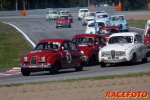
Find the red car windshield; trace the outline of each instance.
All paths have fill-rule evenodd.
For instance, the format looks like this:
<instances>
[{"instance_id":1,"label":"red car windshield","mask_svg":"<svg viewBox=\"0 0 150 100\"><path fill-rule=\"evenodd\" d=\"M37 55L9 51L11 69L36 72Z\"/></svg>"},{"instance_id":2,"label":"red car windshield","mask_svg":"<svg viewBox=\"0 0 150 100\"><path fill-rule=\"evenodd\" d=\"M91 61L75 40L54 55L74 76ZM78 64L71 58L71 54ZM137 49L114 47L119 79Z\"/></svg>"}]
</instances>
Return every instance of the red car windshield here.
<instances>
[{"instance_id":1,"label":"red car windshield","mask_svg":"<svg viewBox=\"0 0 150 100\"><path fill-rule=\"evenodd\" d=\"M94 39L89 37L80 37L78 38L74 38L73 41L74 43L79 44L87 44L94 43Z\"/></svg>"},{"instance_id":2,"label":"red car windshield","mask_svg":"<svg viewBox=\"0 0 150 100\"><path fill-rule=\"evenodd\" d=\"M116 29L101 29L99 32L99 34L108 34L116 33L120 32Z\"/></svg>"},{"instance_id":3,"label":"red car windshield","mask_svg":"<svg viewBox=\"0 0 150 100\"><path fill-rule=\"evenodd\" d=\"M60 47L60 43L58 42L44 42L46 43L41 43L37 44L37 47L36 45L35 50L55 50L59 48Z\"/></svg>"}]
</instances>

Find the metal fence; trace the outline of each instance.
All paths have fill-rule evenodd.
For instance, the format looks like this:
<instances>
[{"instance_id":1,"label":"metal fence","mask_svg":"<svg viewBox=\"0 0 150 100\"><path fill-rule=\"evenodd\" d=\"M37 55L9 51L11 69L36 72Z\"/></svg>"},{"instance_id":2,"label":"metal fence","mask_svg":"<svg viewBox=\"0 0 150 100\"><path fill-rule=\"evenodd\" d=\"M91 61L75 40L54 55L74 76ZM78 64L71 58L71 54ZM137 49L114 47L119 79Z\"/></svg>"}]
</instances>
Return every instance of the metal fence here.
<instances>
[{"instance_id":1,"label":"metal fence","mask_svg":"<svg viewBox=\"0 0 150 100\"><path fill-rule=\"evenodd\" d=\"M116 10L114 6L109 6L103 7L105 6L101 6L99 7L92 8L90 7L82 7L68 8L52 8L40 9L30 10L26 10L28 16L29 15L40 15L47 14L45 13L49 10L58 10L56 11L64 10L68 10L72 13L78 13L78 10L82 8L88 8L90 12L91 11L103 11L101 10L108 12L115 11ZM20 10L16 11L0 11L0 17L3 16L20 16Z\"/></svg>"}]
</instances>

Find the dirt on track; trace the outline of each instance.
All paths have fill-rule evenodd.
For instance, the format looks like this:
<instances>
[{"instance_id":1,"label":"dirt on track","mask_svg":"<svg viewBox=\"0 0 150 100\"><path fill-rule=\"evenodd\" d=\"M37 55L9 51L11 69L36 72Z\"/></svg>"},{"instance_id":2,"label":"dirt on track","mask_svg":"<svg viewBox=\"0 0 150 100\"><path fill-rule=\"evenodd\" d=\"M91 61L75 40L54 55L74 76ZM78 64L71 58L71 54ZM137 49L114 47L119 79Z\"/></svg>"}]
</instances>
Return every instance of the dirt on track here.
<instances>
[{"instance_id":1,"label":"dirt on track","mask_svg":"<svg viewBox=\"0 0 150 100\"><path fill-rule=\"evenodd\" d=\"M113 79L95 80L87 80L72 82L57 82L38 84L25 84L20 86L6 87L0 87L0 100L125 100L123 99L107 99L106 96L106 92L109 91L112 93L113 92L126 92L130 91L132 92L145 91L149 93L150 95L150 76L143 76L142 77L138 77L118 78ZM127 19L133 19L137 20L139 19L143 19L147 20L150 19L150 12L148 11L146 11L144 16L143 12L123 12L124 13ZM127 98L127 100L150 100L150 97L147 98L149 99L139 99ZM118 12L118 13L122 13L122 12Z\"/></svg>"}]
</instances>

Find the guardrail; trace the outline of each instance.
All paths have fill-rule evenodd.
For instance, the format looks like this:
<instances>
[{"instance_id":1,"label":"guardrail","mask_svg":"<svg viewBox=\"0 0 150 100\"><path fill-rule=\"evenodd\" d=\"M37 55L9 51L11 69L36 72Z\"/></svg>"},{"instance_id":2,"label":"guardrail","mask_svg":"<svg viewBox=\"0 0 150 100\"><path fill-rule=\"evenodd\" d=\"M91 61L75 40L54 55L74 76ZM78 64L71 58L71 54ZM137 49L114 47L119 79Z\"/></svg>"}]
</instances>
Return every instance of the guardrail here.
<instances>
[{"instance_id":1,"label":"guardrail","mask_svg":"<svg viewBox=\"0 0 150 100\"><path fill-rule=\"evenodd\" d=\"M103 7L105 6L102 6L93 8L89 7L82 7L68 8L52 8L40 9L30 10L26 10L26 15L43 15L44 14L45 15L48 10L53 10L51 9L59 11L62 10L68 10L72 13L78 13L78 10L82 8L88 8L90 12L91 11L103 11L101 10L108 12L115 11L116 10L114 6L109 6ZM20 16L21 15L21 11L19 10L17 11L0 11L0 16Z\"/></svg>"}]
</instances>

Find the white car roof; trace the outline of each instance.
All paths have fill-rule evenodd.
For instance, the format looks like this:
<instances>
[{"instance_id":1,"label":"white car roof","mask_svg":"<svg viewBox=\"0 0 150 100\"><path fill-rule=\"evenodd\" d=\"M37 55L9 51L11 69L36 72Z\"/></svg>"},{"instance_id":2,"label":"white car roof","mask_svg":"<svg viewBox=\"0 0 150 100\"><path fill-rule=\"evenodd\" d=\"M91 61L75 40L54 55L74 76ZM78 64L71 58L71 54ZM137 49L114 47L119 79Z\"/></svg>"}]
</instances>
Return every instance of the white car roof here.
<instances>
[{"instance_id":1,"label":"white car roof","mask_svg":"<svg viewBox=\"0 0 150 100\"><path fill-rule=\"evenodd\" d=\"M97 21L95 22L105 22L109 20L108 18L100 18L95 20ZM91 20L90 22L89 20L87 24L90 24L94 22L94 20Z\"/></svg>"},{"instance_id":2,"label":"white car roof","mask_svg":"<svg viewBox=\"0 0 150 100\"><path fill-rule=\"evenodd\" d=\"M89 10L87 9L78 9L81 10Z\"/></svg>"},{"instance_id":3,"label":"white car roof","mask_svg":"<svg viewBox=\"0 0 150 100\"><path fill-rule=\"evenodd\" d=\"M117 36L134 36L140 33L132 32L121 32L119 33L114 33L111 35L110 36L110 37Z\"/></svg>"}]
</instances>

